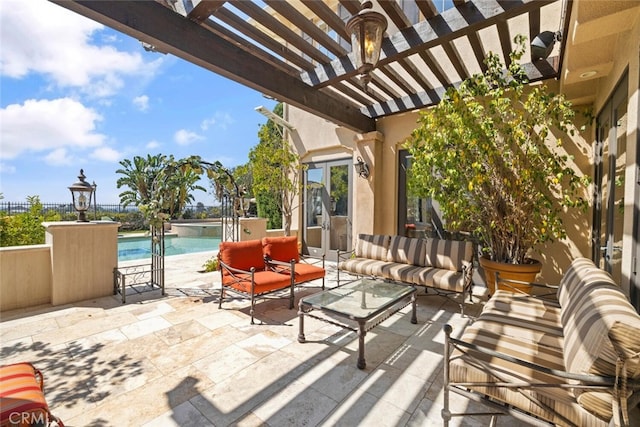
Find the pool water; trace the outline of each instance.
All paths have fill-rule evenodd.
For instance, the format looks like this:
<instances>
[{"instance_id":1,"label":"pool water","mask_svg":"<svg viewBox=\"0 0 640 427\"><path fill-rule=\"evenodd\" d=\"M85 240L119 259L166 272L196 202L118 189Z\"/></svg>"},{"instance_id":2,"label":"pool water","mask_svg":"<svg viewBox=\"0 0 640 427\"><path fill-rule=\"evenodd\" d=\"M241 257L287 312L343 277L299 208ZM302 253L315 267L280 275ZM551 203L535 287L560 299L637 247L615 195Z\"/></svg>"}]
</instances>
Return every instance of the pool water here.
<instances>
[{"instance_id":1,"label":"pool water","mask_svg":"<svg viewBox=\"0 0 640 427\"><path fill-rule=\"evenodd\" d=\"M187 237L165 236L165 256L185 254L217 250L221 239L212 237ZM149 258L151 257L151 246L150 237L127 237L118 239L118 261L125 261Z\"/></svg>"}]
</instances>

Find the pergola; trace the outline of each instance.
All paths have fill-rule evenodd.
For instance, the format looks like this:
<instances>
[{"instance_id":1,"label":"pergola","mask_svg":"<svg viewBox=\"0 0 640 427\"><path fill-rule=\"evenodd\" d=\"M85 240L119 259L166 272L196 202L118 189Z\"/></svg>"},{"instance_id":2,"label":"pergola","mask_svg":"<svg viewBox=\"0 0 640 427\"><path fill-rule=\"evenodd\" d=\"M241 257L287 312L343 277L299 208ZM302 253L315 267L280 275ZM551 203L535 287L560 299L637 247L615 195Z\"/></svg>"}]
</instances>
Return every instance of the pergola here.
<instances>
[{"instance_id":1,"label":"pergola","mask_svg":"<svg viewBox=\"0 0 640 427\"><path fill-rule=\"evenodd\" d=\"M564 31L566 40L572 1L544 0L453 0L453 7L439 13L433 0L415 0L416 17L408 17L396 0L376 0L374 8L386 16L389 25L383 42L380 60L366 88L359 79L344 22L361 8L357 0L228 0L84 1L52 0L58 4L139 40L146 49L171 54L259 91L265 95L294 106L358 132L368 132L376 129L375 119L427 107L439 102L447 87L457 84L474 73L485 71L483 60L489 50L496 52L508 63L516 29L532 40L542 31ZM530 81L558 78L562 67L564 40L551 57L523 64ZM546 22L553 22L554 28L541 28Z\"/></svg>"}]
</instances>

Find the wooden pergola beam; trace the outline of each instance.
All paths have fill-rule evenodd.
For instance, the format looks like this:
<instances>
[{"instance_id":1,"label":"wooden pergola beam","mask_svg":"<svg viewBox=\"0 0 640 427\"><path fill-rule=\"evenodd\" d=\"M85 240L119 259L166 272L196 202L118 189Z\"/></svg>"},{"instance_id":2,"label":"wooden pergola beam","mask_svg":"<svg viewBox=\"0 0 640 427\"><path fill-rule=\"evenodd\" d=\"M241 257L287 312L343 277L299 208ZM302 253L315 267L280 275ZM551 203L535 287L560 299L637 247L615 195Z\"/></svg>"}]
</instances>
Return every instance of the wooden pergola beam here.
<instances>
[{"instance_id":1,"label":"wooden pergola beam","mask_svg":"<svg viewBox=\"0 0 640 427\"><path fill-rule=\"evenodd\" d=\"M143 1L51 0L56 4L80 14L139 40L146 42L163 52L169 53L265 94L358 132L369 132L375 130L375 121L357 109L324 91L308 86L298 78L289 75L213 33L206 28L154 1Z\"/></svg>"},{"instance_id":2,"label":"wooden pergola beam","mask_svg":"<svg viewBox=\"0 0 640 427\"><path fill-rule=\"evenodd\" d=\"M471 37L479 30L539 8L556 0L468 0L457 7L446 10L439 15L425 20L391 35L383 40L382 50L378 66L384 65L419 52L423 52L433 47L450 42L457 38L466 36ZM327 64L318 65L312 72L303 72L301 76L306 83L319 87L330 85L337 81L355 76L358 72L350 55L336 59ZM340 2L345 5L346 0Z\"/></svg>"}]
</instances>

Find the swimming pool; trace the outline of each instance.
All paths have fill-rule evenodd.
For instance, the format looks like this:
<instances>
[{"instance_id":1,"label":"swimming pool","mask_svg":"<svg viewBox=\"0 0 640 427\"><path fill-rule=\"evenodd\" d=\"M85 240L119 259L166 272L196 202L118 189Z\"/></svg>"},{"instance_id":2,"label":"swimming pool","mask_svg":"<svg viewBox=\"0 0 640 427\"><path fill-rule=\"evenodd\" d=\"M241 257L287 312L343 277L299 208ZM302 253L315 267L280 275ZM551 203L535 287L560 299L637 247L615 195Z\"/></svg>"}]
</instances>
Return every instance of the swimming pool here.
<instances>
[{"instance_id":1,"label":"swimming pool","mask_svg":"<svg viewBox=\"0 0 640 427\"><path fill-rule=\"evenodd\" d=\"M214 237L189 237L165 236L165 256L194 253L217 250L221 239ZM118 239L118 261L125 261L149 258L151 257L151 248L150 237L146 236L144 237L124 237Z\"/></svg>"}]
</instances>

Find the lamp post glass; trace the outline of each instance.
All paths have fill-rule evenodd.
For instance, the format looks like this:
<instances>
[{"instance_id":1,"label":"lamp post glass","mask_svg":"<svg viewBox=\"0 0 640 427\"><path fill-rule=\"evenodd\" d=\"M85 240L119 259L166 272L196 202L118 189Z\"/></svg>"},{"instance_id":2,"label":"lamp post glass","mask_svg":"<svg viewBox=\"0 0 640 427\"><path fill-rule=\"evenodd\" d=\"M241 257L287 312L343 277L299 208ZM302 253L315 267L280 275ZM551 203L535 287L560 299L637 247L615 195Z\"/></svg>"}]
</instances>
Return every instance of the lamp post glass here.
<instances>
[{"instance_id":1,"label":"lamp post glass","mask_svg":"<svg viewBox=\"0 0 640 427\"><path fill-rule=\"evenodd\" d=\"M352 49L355 56L355 65L359 73L368 78L368 73L375 67L379 59L383 36L387 26L386 18L380 13L371 10L372 5L371 1L361 1L361 11L356 15L350 18L346 25L346 30L351 36Z\"/></svg>"},{"instance_id":2,"label":"lamp post glass","mask_svg":"<svg viewBox=\"0 0 640 427\"><path fill-rule=\"evenodd\" d=\"M77 222L89 222L86 218L86 211L91 207L91 199L94 188L92 185L85 181L85 176L81 168L77 182L68 187L71 192L74 207L78 212L78 217Z\"/></svg>"}]
</instances>

